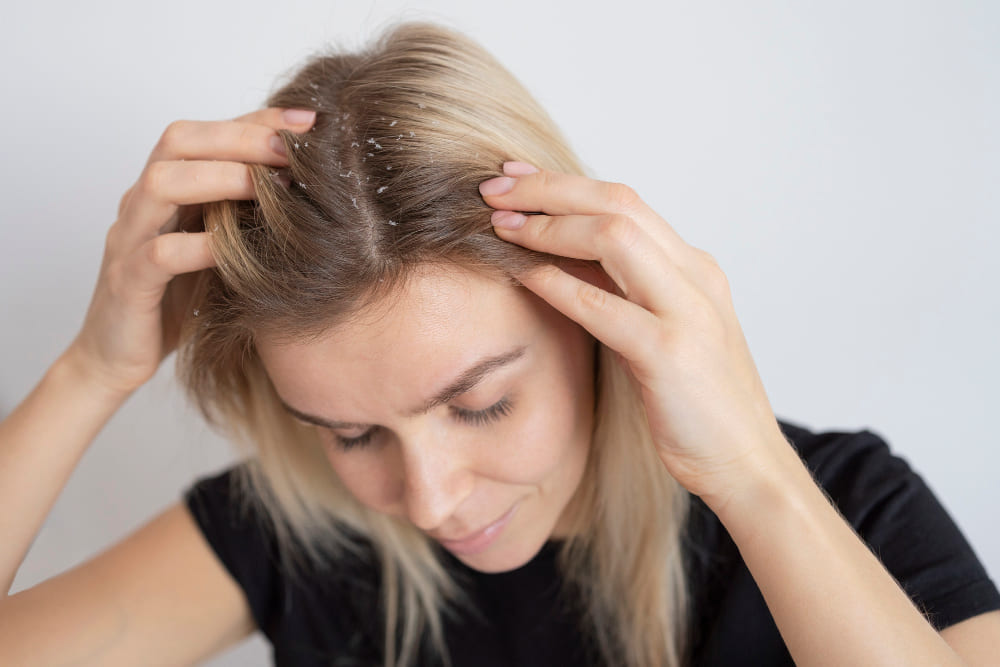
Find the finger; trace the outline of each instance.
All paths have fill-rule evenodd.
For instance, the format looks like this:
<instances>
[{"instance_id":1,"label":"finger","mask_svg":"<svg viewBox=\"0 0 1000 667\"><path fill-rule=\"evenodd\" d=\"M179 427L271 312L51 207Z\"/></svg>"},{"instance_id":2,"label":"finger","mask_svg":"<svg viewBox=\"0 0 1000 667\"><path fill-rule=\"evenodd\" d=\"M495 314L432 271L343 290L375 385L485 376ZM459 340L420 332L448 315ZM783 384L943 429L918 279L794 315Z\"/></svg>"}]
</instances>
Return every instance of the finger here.
<instances>
[{"instance_id":1,"label":"finger","mask_svg":"<svg viewBox=\"0 0 1000 667\"><path fill-rule=\"evenodd\" d=\"M255 110L232 119L239 122L255 123L266 126L276 130L285 129L300 134L311 128L316 118L316 111L311 109L294 109L275 107L267 107L267 108Z\"/></svg>"},{"instance_id":2,"label":"finger","mask_svg":"<svg viewBox=\"0 0 1000 667\"><path fill-rule=\"evenodd\" d=\"M272 129L262 125L236 121L201 121L179 120L171 123L163 133L147 160L147 165L159 161L186 160L224 160L284 166L288 164L286 147L282 138Z\"/></svg>"},{"instance_id":3,"label":"finger","mask_svg":"<svg viewBox=\"0 0 1000 667\"><path fill-rule=\"evenodd\" d=\"M598 261L621 292L624 297L656 314L665 314L670 310L671 304L683 296L680 292L686 284L677 268L647 232L628 216L622 214L550 216L546 215L526 215L508 211L496 211L492 215L497 235L504 239L532 249L559 256Z\"/></svg>"},{"instance_id":4,"label":"finger","mask_svg":"<svg viewBox=\"0 0 1000 667\"><path fill-rule=\"evenodd\" d=\"M640 306L570 274L553 265L548 265L517 277L522 284L565 315L580 324L595 337L630 361L637 361L648 358L650 342L658 339L654 334L659 324L657 317Z\"/></svg>"},{"instance_id":5,"label":"finger","mask_svg":"<svg viewBox=\"0 0 1000 667\"><path fill-rule=\"evenodd\" d=\"M181 205L203 203L222 200L239 200L254 199L255 192L247 164L233 162L210 161L160 161L148 165L140 177L125 207L123 218L126 222L123 232L123 244L127 248L136 246L153 236L171 220Z\"/></svg>"},{"instance_id":6,"label":"finger","mask_svg":"<svg viewBox=\"0 0 1000 667\"><path fill-rule=\"evenodd\" d=\"M211 121L177 120L168 125L148 158L147 163L163 160L215 159L268 164L283 166L287 165L287 151L284 141L275 130L283 129L298 133L306 132L315 122L315 112L311 110L268 108L255 111L231 120Z\"/></svg>"},{"instance_id":7,"label":"finger","mask_svg":"<svg viewBox=\"0 0 1000 667\"><path fill-rule=\"evenodd\" d=\"M584 176L543 170L531 172L534 167L520 162L506 162L503 169L509 175L488 180L479 185L485 202L493 208L527 212L542 212L550 215L622 213L633 217L661 244L669 255L678 260L683 254L685 243L675 230L654 211L627 185L588 178Z\"/></svg>"},{"instance_id":8,"label":"finger","mask_svg":"<svg viewBox=\"0 0 1000 667\"><path fill-rule=\"evenodd\" d=\"M174 233L161 235L148 240L139 250L131 255L123 269L122 278L130 291L159 299L168 282L176 275L209 268L216 265L210 244L211 234L204 233Z\"/></svg>"}]
</instances>

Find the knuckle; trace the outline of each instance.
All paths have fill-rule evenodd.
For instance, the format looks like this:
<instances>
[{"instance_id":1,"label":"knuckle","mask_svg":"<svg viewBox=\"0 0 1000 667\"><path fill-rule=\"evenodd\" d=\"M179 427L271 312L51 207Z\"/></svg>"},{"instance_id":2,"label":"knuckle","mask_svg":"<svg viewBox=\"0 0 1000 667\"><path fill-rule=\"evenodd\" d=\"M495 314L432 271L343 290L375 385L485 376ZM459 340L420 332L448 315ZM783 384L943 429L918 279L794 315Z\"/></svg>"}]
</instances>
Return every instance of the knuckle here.
<instances>
[{"instance_id":1,"label":"knuckle","mask_svg":"<svg viewBox=\"0 0 1000 667\"><path fill-rule=\"evenodd\" d=\"M159 145L166 148L178 146L182 138L187 131L189 123L184 120L175 120L167 125L160 138Z\"/></svg>"},{"instance_id":2,"label":"knuckle","mask_svg":"<svg viewBox=\"0 0 1000 667\"><path fill-rule=\"evenodd\" d=\"M538 186L544 190L547 190L555 186L554 175L547 170L541 170L531 176L538 180Z\"/></svg>"},{"instance_id":3,"label":"knuckle","mask_svg":"<svg viewBox=\"0 0 1000 667\"><path fill-rule=\"evenodd\" d=\"M613 214L602 217L598 225L597 234L599 243L606 245L615 245L625 248L630 248L637 240L639 233L639 228L633 219L626 215L620 214Z\"/></svg>"},{"instance_id":4,"label":"knuckle","mask_svg":"<svg viewBox=\"0 0 1000 667\"><path fill-rule=\"evenodd\" d=\"M169 237L165 235L161 235L153 238L145 244L144 249L145 258L152 264L156 266L165 267L171 256L171 245Z\"/></svg>"},{"instance_id":5,"label":"knuckle","mask_svg":"<svg viewBox=\"0 0 1000 667\"><path fill-rule=\"evenodd\" d=\"M118 243L118 237L119 233L117 224L112 224L109 227L105 235L105 241L104 248L106 257L112 257L117 253Z\"/></svg>"},{"instance_id":6,"label":"knuckle","mask_svg":"<svg viewBox=\"0 0 1000 667\"><path fill-rule=\"evenodd\" d=\"M240 145L253 145L257 140L257 128L252 124L235 121L231 121L237 129L236 136Z\"/></svg>"},{"instance_id":7,"label":"knuckle","mask_svg":"<svg viewBox=\"0 0 1000 667\"><path fill-rule=\"evenodd\" d=\"M125 191L120 199L118 209L118 214L119 218L122 215L134 189L135 189L135 183Z\"/></svg>"},{"instance_id":8,"label":"knuckle","mask_svg":"<svg viewBox=\"0 0 1000 667\"><path fill-rule=\"evenodd\" d=\"M151 162L145 169L136 185L137 190L148 196L162 193L169 168L164 162Z\"/></svg>"},{"instance_id":9,"label":"knuckle","mask_svg":"<svg viewBox=\"0 0 1000 667\"><path fill-rule=\"evenodd\" d=\"M585 309L598 311L602 311L607 307L609 293L602 289L589 283L584 283L578 288L577 295L577 299Z\"/></svg>"},{"instance_id":10,"label":"knuckle","mask_svg":"<svg viewBox=\"0 0 1000 667\"><path fill-rule=\"evenodd\" d=\"M701 276L714 296L721 296L730 294L730 286L728 278L715 257L706 251L699 249L695 249L700 265L700 272Z\"/></svg>"},{"instance_id":11,"label":"knuckle","mask_svg":"<svg viewBox=\"0 0 1000 667\"><path fill-rule=\"evenodd\" d=\"M612 205L618 210L631 210L637 207L641 199L632 187L622 183L615 182L608 185L608 197Z\"/></svg>"}]
</instances>

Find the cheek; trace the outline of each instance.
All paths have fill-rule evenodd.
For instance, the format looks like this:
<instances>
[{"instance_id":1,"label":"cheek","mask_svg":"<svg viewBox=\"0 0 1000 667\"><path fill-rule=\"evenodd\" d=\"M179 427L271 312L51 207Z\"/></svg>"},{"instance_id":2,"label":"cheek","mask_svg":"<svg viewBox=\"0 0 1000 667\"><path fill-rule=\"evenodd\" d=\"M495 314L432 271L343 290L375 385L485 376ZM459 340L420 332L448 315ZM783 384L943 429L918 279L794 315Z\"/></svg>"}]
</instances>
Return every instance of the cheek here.
<instances>
[{"instance_id":1,"label":"cheek","mask_svg":"<svg viewBox=\"0 0 1000 667\"><path fill-rule=\"evenodd\" d=\"M529 484L536 484L543 481L586 449L590 429L580 423L586 416L577 405L577 399L564 387L541 387L535 396L525 397L531 404L520 406L519 418L512 421L510 430L505 433L497 444L498 454L490 464L494 472L491 476Z\"/></svg>"},{"instance_id":2,"label":"cheek","mask_svg":"<svg viewBox=\"0 0 1000 667\"><path fill-rule=\"evenodd\" d=\"M329 440L324 440L324 447L327 458L332 468L346 489L362 504L377 510L388 505L392 490L391 479L376 455L361 451L344 452L339 450L330 437Z\"/></svg>"}]
</instances>

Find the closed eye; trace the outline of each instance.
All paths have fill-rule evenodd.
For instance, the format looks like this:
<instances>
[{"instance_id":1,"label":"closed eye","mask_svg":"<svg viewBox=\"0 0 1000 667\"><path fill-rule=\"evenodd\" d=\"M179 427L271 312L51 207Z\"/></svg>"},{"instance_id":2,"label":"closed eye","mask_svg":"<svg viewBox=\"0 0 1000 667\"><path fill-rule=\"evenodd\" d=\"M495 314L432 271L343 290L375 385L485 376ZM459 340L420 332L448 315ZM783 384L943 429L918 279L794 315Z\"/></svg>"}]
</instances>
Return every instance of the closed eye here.
<instances>
[{"instance_id":1,"label":"closed eye","mask_svg":"<svg viewBox=\"0 0 1000 667\"><path fill-rule=\"evenodd\" d=\"M451 410L454 417L460 421L475 426L485 426L495 422L504 417L509 415L512 409L512 402L507 396L491 406L481 411L472 411L452 406ZM380 427L376 426L359 436L352 438L346 438L335 434L336 440L341 449L346 451L356 447L362 447L368 445Z\"/></svg>"}]
</instances>

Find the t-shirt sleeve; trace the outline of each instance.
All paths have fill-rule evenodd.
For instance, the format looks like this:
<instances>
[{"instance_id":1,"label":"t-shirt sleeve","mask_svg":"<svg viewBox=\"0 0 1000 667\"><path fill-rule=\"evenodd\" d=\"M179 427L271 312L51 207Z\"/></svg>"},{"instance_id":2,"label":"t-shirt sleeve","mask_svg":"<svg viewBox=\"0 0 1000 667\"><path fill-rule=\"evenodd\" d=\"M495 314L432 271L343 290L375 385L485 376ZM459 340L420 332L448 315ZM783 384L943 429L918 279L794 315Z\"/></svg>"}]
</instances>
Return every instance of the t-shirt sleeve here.
<instances>
[{"instance_id":1,"label":"t-shirt sleeve","mask_svg":"<svg viewBox=\"0 0 1000 667\"><path fill-rule=\"evenodd\" d=\"M184 501L213 551L244 593L258 628L270 637L273 629L273 610L280 607L281 586L275 562L275 541L251 506L245 507L238 496L237 476L239 464L212 476L201 477L183 491Z\"/></svg>"},{"instance_id":2,"label":"t-shirt sleeve","mask_svg":"<svg viewBox=\"0 0 1000 667\"><path fill-rule=\"evenodd\" d=\"M790 441L841 513L899 583L937 631L984 612L1000 609L1000 593L962 532L923 479L903 458L892 453L884 438L868 430L853 433L829 432L814 434L792 428Z\"/></svg>"}]
</instances>

